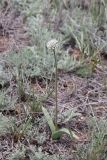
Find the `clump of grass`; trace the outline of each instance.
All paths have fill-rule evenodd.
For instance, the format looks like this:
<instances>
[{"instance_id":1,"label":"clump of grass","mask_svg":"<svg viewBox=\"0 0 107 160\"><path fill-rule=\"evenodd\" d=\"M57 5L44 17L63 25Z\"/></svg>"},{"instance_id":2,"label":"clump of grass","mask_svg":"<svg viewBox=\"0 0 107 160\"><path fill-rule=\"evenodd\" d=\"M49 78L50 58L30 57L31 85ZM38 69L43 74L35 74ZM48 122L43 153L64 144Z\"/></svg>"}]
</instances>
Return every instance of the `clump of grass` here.
<instances>
[{"instance_id":1,"label":"clump of grass","mask_svg":"<svg viewBox=\"0 0 107 160\"><path fill-rule=\"evenodd\" d=\"M88 136L89 140L84 146L84 144L78 147L78 149L77 156L76 156L78 160L95 160L106 159L106 151L107 133L106 120L102 118L103 119L97 120L97 118L95 123L95 119L91 118L90 119L88 124L90 129L89 132ZM96 121L97 123L98 126L96 126Z\"/></svg>"},{"instance_id":2,"label":"clump of grass","mask_svg":"<svg viewBox=\"0 0 107 160\"><path fill-rule=\"evenodd\" d=\"M1 113L0 114L0 135L11 134L12 132L13 122L13 118L10 118L9 116L9 118L5 116Z\"/></svg>"}]
</instances>

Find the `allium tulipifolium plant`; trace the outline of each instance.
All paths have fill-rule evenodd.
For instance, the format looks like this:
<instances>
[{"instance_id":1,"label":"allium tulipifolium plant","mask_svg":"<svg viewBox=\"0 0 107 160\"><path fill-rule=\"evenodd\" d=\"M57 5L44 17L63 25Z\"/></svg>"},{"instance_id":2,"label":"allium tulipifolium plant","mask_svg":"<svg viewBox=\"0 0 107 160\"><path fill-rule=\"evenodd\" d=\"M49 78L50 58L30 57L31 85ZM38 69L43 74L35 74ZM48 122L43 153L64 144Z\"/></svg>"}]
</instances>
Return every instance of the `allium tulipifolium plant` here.
<instances>
[{"instance_id":1,"label":"allium tulipifolium plant","mask_svg":"<svg viewBox=\"0 0 107 160\"><path fill-rule=\"evenodd\" d=\"M76 136L74 132L66 128L58 128L58 104L57 95L58 97L57 88L58 88L57 85L58 74L57 63L57 50L56 50L58 46L58 41L55 39L50 40L47 44L47 49L51 51L52 51L53 55L54 55L55 65L55 122L53 121L46 108L42 107L42 110L45 117L50 128L52 135L52 139L55 140L59 139L63 133L64 133L70 136L70 138L74 138L78 139L78 137Z\"/></svg>"}]
</instances>

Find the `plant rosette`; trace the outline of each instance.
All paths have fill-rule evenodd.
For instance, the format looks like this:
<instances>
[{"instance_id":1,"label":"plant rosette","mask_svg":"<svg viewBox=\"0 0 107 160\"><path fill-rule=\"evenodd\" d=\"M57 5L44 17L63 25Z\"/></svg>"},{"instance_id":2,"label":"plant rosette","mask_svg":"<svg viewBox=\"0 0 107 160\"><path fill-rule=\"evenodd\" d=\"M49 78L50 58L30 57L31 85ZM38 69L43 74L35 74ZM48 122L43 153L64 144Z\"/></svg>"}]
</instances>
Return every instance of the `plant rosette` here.
<instances>
[{"instance_id":1,"label":"plant rosette","mask_svg":"<svg viewBox=\"0 0 107 160\"><path fill-rule=\"evenodd\" d=\"M52 136L51 134L53 140L58 140L62 135L63 134L67 134L72 140L74 138L78 140L79 138L74 132L66 128L61 128L60 130L57 126L57 129L53 121L46 108L42 107L42 110L48 124L51 131Z\"/></svg>"}]
</instances>

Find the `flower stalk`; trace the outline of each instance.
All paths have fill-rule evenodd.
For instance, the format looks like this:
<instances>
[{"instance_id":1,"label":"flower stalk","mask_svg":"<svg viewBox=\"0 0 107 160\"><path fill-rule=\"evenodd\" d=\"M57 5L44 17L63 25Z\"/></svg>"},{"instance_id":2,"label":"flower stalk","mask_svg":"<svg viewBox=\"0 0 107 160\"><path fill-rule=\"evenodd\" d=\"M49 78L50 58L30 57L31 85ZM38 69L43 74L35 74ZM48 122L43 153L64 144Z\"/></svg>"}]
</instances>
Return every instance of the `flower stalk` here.
<instances>
[{"instance_id":1,"label":"flower stalk","mask_svg":"<svg viewBox=\"0 0 107 160\"><path fill-rule=\"evenodd\" d=\"M47 44L47 48L51 50L52 51L54 56L54 60L55 74L55 126L57 130L58 115L58 87L57 83L58 75L57 60L56 48L58 47L58 41L55 39L50 40Z\"/></svg>"},{"instance_id":2,"label":"flower stalk","mask_svg":"<svg viewBox=\"0 0 107 160\"><path fill-rule=\"evenodd\" d=\"M56 53L54 48L53 53L54 53L55 67L55 125L57 129L57 123L58 119L57 121L58 117L58 96L57 98L58 94L58 89L57 80L58 76L57 63L57 58Z\"/></svg>"}]
</instances>

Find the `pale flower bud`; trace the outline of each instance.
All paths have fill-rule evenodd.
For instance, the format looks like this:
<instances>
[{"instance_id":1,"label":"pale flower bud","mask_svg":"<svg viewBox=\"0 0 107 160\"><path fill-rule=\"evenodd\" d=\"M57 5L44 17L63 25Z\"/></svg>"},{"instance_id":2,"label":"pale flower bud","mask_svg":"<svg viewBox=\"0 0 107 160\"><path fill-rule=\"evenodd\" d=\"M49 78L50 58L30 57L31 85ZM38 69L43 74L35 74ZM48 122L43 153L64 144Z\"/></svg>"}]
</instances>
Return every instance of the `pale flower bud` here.
<instances>
[{"instance_id":1,"label":"pale flower bud","mask_svg":"<svg viewBox=\"0 0 107 160\"><path fill-rule=\"evenodd\" d=\"M47 48L50 49L54 50L54 49L58 47L58 41L59 40L53 39L48 42L47 43Z\"/></svg>"}]
</instances>

